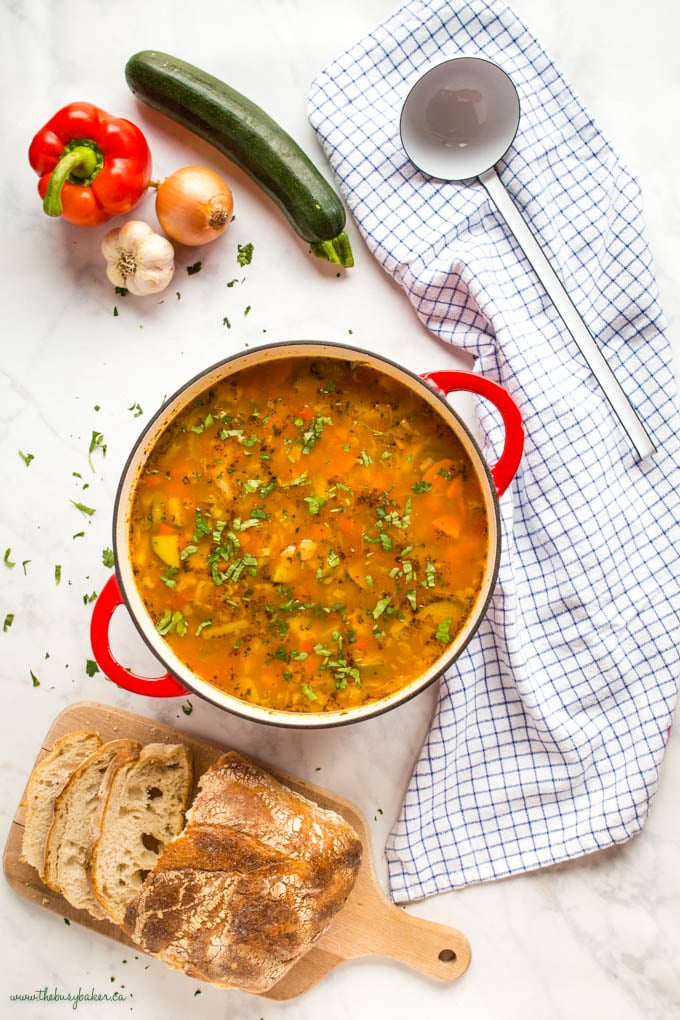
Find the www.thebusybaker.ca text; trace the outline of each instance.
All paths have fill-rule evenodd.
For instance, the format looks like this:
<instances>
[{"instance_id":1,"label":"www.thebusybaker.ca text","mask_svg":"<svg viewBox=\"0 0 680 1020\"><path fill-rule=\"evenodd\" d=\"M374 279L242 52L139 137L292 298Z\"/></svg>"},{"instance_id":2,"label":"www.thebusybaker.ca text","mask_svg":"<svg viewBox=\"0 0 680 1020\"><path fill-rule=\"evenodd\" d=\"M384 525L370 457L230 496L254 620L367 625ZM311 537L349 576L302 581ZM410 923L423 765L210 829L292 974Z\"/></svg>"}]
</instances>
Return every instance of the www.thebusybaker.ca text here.
<instances>
[{"instance_id":1,"label":"www.thebusybaker.ca text","mask_svg":"<svg viewBox=\"0 0 680 1020\"><path fill-rule=\"evenodd\" d=\"M118 991L108 992L98 992L92 987L88 992L79 987L77 992L62 992L56 988L50 989L46 986L33 992L9 994L10 1002L72 1002L72 1007L75 1011L81 1002L124 1002L128 996Z\"/></svg>"}]
</instances>

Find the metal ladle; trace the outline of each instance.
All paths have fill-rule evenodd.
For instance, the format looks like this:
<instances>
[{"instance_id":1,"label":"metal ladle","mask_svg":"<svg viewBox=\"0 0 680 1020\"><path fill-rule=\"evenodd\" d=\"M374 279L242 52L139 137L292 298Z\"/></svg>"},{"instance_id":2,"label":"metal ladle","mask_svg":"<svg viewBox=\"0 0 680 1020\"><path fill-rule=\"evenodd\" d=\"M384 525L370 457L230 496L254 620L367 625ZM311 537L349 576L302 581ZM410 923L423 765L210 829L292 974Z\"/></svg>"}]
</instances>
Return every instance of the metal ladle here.
<instances>
[{"instance_id":1,"label":"metal ladle","mask_svg":"<svg viewBox=\"0 0 680 1020\"><path fill-rule=\"evenodd\" d=\"M513 82L502 69L490 61L477 57L459 57L447 60L431 68L412 87L403 105L400 122L401 142L410 160L427 176L448 181L460 181L476 178L481 182L529 261L606 396L640 459L655 453L654 444L536 239L503 185L494 167L509 149L516 135L520 114L519 98Z\"/></svg>"}]
</instances>

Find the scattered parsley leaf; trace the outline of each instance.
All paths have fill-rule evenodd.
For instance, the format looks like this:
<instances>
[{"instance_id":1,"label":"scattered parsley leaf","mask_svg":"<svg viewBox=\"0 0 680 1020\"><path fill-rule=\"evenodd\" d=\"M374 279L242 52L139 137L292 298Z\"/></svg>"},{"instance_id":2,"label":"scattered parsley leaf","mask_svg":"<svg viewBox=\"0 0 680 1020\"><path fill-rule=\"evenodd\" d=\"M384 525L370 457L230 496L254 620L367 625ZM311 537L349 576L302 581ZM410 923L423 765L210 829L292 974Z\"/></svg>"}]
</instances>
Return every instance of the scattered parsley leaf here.
<instances>
[{"instance_id":1,"label":"scattered parsley leaf","mask_svg":"<svg viewBox=\"0 0 680 1020\"><path fill-rule=\"evenodd\" d=\"M244 313L244 317L248 315L251 309L251 307L249 304L245 309L243 315Z\"/></svg>"},{"instance_id":2,"label":"scattered parsley leaf","mask_svg":"<svg viewBox=\"0 0 680 1020\"><path fill-rule=\"evenodd\" d=\"M225 316L223 319L223 326L224 324L227 328L231 328L230 322L228 318Z\"/></svg>"},{"instance_id":3,"label":"scattered parsley leaf","mask_svg":"<svg viewBox=\"0 0 680 1020\"><path fill-rule=\"evenodd\" d=\"M237 244L237 261L239 265L244 266L248 265L252 262L253 250L253 243L249 243L245 245Z\"/></svg>"},{"instance_id":4,"label":"scattered parsley leaf","mask_svg":"<svg viewBox=\"0 0 680 1020\"><path fill-rule=\"evenodd\" d=\"M113 311L113 316L116 317L119 315L118 309L117 306L114 306Z\"/></svg>"},{"instance_id":5,"label":"scattered parsley leaf","mask_svg":"<svg viewBox=\"0 0 680 1020\"><path fill-rule=\"evenodd\" d=\"M114 294L121 296L126 296L129 292L127 288L119 286L114 286Z\"/></svg>"},{"instance_id":6,"label":"scattered parsley leaf","mask_svg":"<svg viewBox=\"0 0 680 1020\"><path fill-rule=\"evenodd\" d=\"M136 402L127 409L133 412L134 417L138 417L143 414L143 410L140 404Z\"/></svg>"},{"instance_id":7,"label":"scattered parsley leaf","mask_svg":"<svg viewBox=\"0 0 680 1020\"><path fill-rule=\"evenodd\" d=\"M191 702L187 701L186 705L182 705L182 710L184 714L188 716L192 714L193 710L193 706Z\"/></svg>"},{"instance_id":8,"label":"scattered parsley leaf","mask_svg":"<svg viewBox=\"0 0 680 1020\"><path fill-rule=\"evenodd\" d=\"M308 683L302 682L301 687L302 693L311 701L317 700L317 696L311 687Z\"/></svg>"},{"instance_id":9,"label":"scattered parsley leaf","mask_svg":"<svg viewBox=\"0 0 680 1020\"><path fill-rule=\"evenodd\" d=\"M33 454L31 453L26 454L19 450L19 454L22 459L27 467L28 467L33 459L35 459Z\"/></svg>"},{"instance_id":10,"label":"scattered parsley leaf","mask_svg":"<svg viewBox=\"0 0 680 1020\"><path fill-rule=\"evenodd\" d=\"M412 491L415 493L420 494L428 492L432 487L431 483L424 481L417 481L412 486Z\"/></svg>"},{"instance_id":11,"label":"scattered parsley leaf","mask_svg":"<svg viewBox=\"0 0 680 1020\"><path fill-rule=\"evenodd\" d=\"M39 680L33 672L32 670L29 670L32 682L32 686L35 687L40 686L40 682Z\"/></svg>"},{"instance_id":12,"label":"scattered parsley leaf","mask_svg":"<svg viewBox=\"0 0 680 1020\"><path fill-rule=\"evenodd\" d=\"M55 582L58 586L60 584L62 572L62 568L60 564L56 564L54 572Z\"/></svg>"},{"instance_id":13,"label":"scattered parsley leaf","mask_svg":"<svg viewBox=\"0 0 680 1020\"><path fill-rule=\"evenodd\" d=\"M71 500L72 505L86 515L91 516L95 514L95 509L85 505L85 504L75 501Z\"/></svg>"},{"instance_id":14,"label":"scattered parsley leaf","mask_svg":"<svg viewBox=\"0 0 680 1020\"><path fill-rule=\"evenodd\" d=\"M91 470L95 470L92 460L92 455L97 448L101 449L104 456L106 455L107 445L103 443L104 437L100 431L93 430L89 447L88 458Z\"/></svg>"},{"instance_id":15,"label":"scattered parsley leaf","mask_svg":"<svg viewBox=\"0 0 680 1020\"><path fill-rule=\"evenodd\" d=\"M4 563L9 567L14 567L16 564L16 562L10 560L11 548L8 547L5 551L4 558Z\"/></svg>"},{"instance_id":16,"label":"scattered parsley leaf","mask_svg":"<svg viewBox=\"0 0 680 1020\"><path fill-rule=\"evenodd\" d=\"M113 568L114 564L114 555L112 549L106 547L102 552L102 562L105 567Z\"/></svg>"},{"instance_id":17,"label":"scattered parsley leaf","mask_svg":"<svg viewBox=\"0 0 680 1020\"><path fill-rule=\"evenodd\" d=\"M187 275L193 275L201 271L202 267L201 261L197 261L192 265L187 267Z\"/></svg>"},{"instance_id":18,"label":"scattered parsley leaf","mask_svg":"<svg viewBox=\"0 0 680 1020\"><path fill-rule=\"evenodd\" d=\"M92 677L100 671L97 662L88 658L86 661L86 673L88 677Z\"/></svg>"},{"instance_id":19,"label":"scattered parsley leaf","mask_svg":"<svg viewBox=\"0 0 680 1020\"><path fill-rule=\"evenodd\" d=\"M7 632L10 628L14 622L15 614L13 613L7 613L4 619L3 626L3 632Z\"/></svg>"}]
</instances>

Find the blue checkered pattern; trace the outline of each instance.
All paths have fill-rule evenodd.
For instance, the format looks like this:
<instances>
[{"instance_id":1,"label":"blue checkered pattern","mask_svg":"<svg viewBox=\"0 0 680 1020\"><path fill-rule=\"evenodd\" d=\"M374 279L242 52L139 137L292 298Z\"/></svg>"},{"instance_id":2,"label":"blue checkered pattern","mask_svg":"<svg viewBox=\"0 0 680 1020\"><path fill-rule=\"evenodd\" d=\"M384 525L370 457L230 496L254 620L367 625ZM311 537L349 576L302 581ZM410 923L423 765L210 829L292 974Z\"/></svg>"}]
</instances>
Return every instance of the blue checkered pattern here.
<instances>
[{"instance_id":1,"label":"blue checkered pattern","mask_svg":"<svg viewBox=\"0 0 680 1020\"><path fill-rule=\"evenodd\" d=\"M442 683L435 717L386 848L392 897L399 902L552 864L626 840L642 827L657 785L680 677L680 429L670 351L642 223L638 186L594 121L539 44L510 10L494 0L413 0L321 73L311 86L309 115L342 192L371 252L405 291L425 326L443 340L475 356L476 370L504 385L519 405L526 425L526 450L521 468L501 503L503 553L497 587L482 627ZM451 184L428 180L413 167L400 146L398 127L401 105L413 81L432 63L463 53L488 57L509 72L519 91L523 115L517 138L498 173L531 225L659 448L655 457L639 464L595 380L479 182ZM504 441L496 412L481 403L478 426L488 462L497 459Z\"/></svg>"}]
</instances>

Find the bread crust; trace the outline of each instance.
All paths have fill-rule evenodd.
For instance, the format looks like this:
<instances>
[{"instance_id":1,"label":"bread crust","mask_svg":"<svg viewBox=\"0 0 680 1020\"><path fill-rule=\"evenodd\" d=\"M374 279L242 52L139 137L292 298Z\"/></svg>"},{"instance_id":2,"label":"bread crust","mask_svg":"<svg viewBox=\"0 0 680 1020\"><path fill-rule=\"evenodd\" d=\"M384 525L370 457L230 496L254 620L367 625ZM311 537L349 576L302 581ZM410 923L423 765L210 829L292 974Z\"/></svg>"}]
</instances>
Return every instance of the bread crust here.
<instances>
[{"instance_id":1,"label":"bread crust","mask_svg":"<svg viewBox=\"0 0 680 1020\"><path fill-rule=\"evenodd\" d=\"M223 757L201 777L198 793L188 814L183 833L167 845L124 916L123 929L144 949L191 976L219 985L262 994L278 982L325 932L352 889L360 864L363 844L345 819L287 788L262 769L233 751Z\"/></svg>"}]
</instances>

